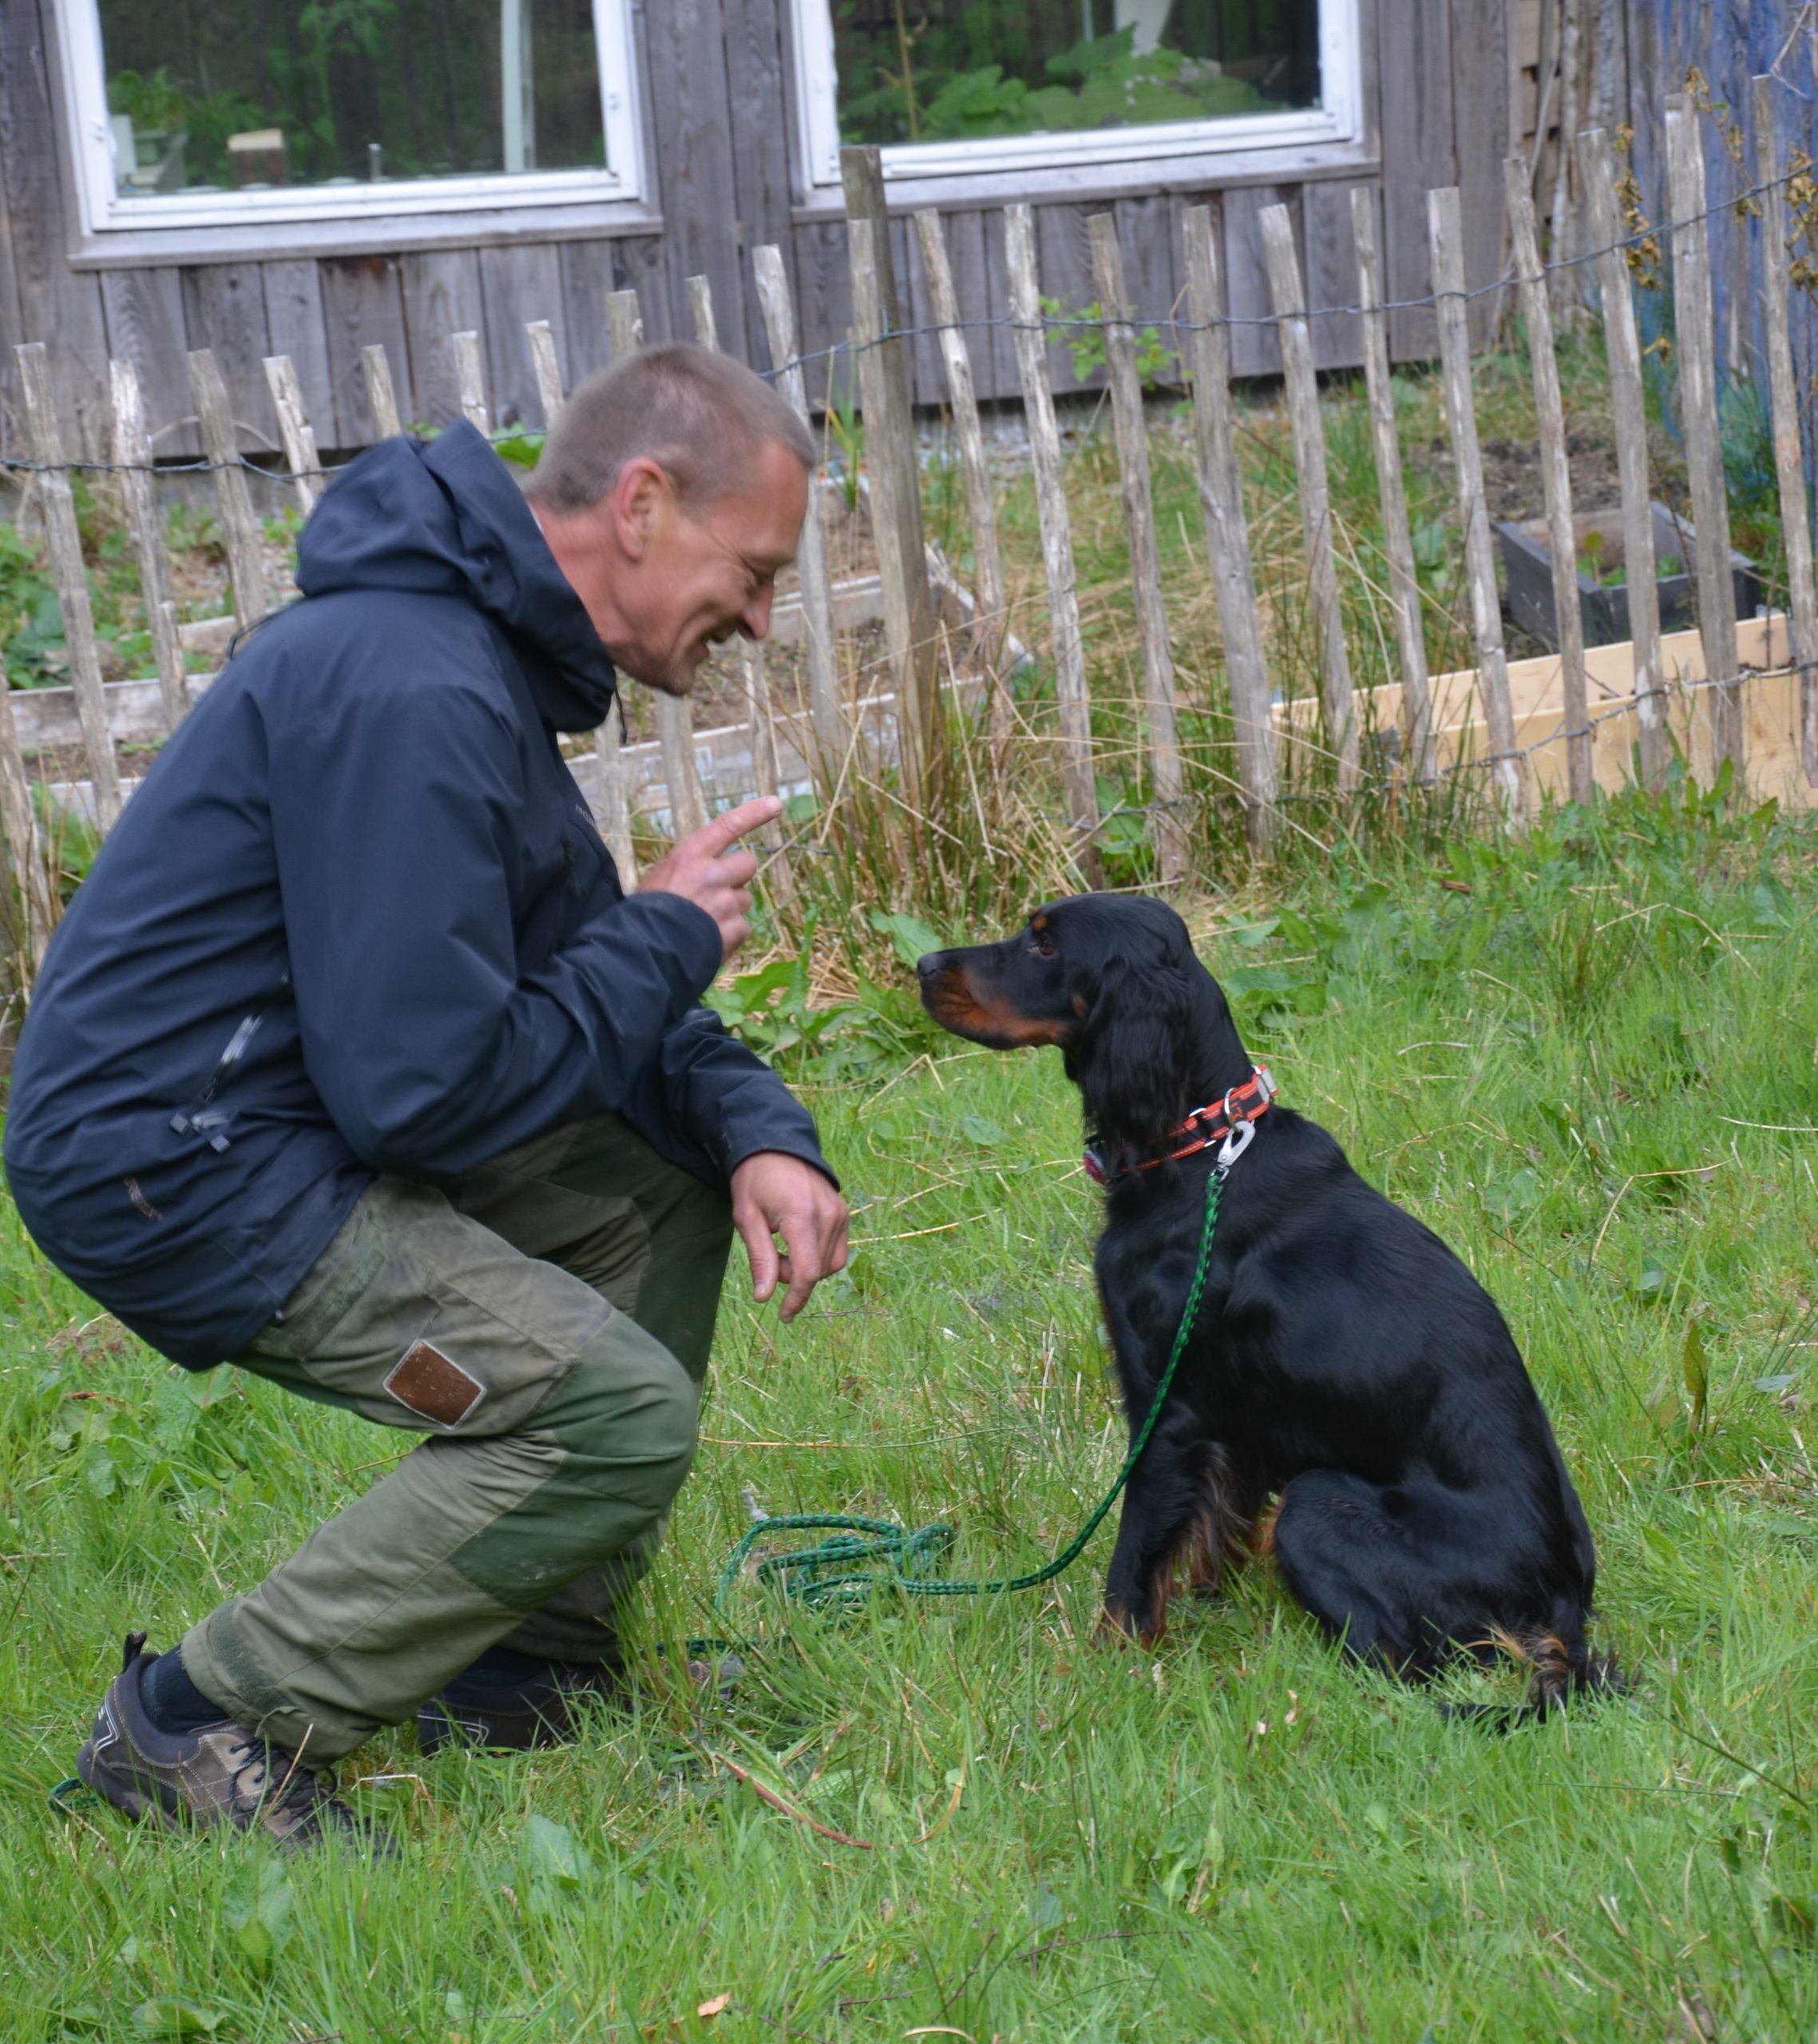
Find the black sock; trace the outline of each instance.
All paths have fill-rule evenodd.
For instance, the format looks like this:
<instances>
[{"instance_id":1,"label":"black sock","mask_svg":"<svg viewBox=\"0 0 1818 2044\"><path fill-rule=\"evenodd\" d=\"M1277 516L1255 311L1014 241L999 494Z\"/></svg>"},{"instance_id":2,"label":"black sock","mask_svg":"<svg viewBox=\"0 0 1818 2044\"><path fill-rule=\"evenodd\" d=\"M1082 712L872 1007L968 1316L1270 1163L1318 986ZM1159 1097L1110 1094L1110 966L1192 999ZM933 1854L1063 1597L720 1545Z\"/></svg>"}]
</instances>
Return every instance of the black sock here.
<instances>
[{"instance_id":1,"label":"black sock","mask_svg":"<svg viewBox=\"0 0 1818 2044\"><path fill-rule=\"evenodd\" d=\"M196 1687L185 1667L179 1649L172 1648L155 1658L142 1678L141 1695L148 1717L156 1729L170 1735L183 1735L222 1721L228 1714Z\"/></svg>"},{"instance_id":2,"label":"black sock","mask_svg":"<svg viewBox=\"0 0 1818 2044\"><path fill-rule=\"evenodd\" d=\"M442 1693L457 1701L480 1703L491 1693L501 1690L518 1692L555 1687L560 1663L496 1645L485 1651L445 1686Z\"/></svg>"}]
</instances>

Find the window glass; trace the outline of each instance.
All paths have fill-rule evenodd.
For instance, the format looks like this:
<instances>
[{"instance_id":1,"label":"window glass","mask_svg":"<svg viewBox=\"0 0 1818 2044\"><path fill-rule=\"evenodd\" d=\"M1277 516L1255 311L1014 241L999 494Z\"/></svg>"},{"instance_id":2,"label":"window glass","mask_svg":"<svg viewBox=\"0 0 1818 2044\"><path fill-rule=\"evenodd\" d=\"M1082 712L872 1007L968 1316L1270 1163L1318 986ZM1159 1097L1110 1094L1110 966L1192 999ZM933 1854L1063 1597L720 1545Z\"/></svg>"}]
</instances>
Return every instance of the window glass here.
<instances>
[{"instance_id":1,"label":"window glass","mask_svg":"<svg viewBox=\"0 0 1818 2044\"><path fill-rule=\"evenodd\" d=\"M116 188L121 197L602 168L606 161L592 0L98 0Z\"/></svg>"},{"instance_id":2,"label":"window glass","mask_svg":"<svg viewBox=\"0 0 1818 2044\"><path fill-rule=\"evenodd\" d=\"M1100 129L1309 108L1319 105L1318 0L832 0L840 136L847 143L897 144Z\"/></svg>"}]
</instances>

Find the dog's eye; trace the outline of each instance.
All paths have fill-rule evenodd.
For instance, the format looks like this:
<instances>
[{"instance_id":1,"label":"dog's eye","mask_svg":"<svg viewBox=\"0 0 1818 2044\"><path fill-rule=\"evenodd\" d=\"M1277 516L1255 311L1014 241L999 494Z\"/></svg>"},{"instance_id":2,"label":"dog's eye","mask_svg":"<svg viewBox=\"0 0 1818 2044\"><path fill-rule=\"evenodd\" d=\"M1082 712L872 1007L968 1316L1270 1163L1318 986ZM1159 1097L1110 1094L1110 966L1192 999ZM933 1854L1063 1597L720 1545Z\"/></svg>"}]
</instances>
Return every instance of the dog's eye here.
<instances>
[{"instance_id":1,"label":"dog's eye","mask_svg":"<svg viewBox=\"0 0 1818 2044\"><path fill-rule=\"evenodd\" d=\"M1045 933L1036 933L1032 936L1029 949L1037 955L1044 957L1052 957L1056 955L1056 947L1051 937Z\"/></svg>"}]
</instances>

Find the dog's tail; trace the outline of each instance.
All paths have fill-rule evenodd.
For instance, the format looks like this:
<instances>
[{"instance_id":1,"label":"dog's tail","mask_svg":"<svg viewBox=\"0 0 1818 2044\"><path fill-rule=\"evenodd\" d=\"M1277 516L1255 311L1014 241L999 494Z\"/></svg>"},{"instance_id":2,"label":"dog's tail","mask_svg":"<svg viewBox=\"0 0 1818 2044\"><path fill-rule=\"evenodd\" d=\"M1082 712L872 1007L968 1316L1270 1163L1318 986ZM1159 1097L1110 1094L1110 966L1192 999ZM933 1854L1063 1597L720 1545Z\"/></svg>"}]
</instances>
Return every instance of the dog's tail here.
<instances>
[{"instance_id":1,"label":"dog's tail","mask_svg":"<svg viewBox=\"0 0 1818 2044\"><path fill-rule=\"evenodd\" d=\"M1487 1729L1504 1733L1547 1718L1566 1707L1574 1697L1626 1693L1629 1686L1612 1654L1592 1654L1578 1632L1569 1641L1554 1630L1517 1634L1492 1626L1483 1646L1524 1664L1530 1670L1529 1693L1519 1705L1441 1705L1443 1715L1475 1723Z\"/></svg>"}]
</instances>

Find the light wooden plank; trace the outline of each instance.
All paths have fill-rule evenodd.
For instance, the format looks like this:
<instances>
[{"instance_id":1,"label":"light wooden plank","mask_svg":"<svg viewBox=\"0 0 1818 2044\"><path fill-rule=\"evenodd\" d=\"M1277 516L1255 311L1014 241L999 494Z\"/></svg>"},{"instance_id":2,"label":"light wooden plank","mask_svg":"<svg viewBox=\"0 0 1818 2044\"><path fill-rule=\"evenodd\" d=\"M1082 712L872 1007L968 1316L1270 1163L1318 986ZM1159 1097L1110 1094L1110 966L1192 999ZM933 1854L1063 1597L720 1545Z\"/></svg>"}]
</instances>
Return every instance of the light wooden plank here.
<instances>
[{"instance_id":1,"label":"light wooden plank","mask_svg":"<svg viewBox=\"0 0 1818 2044\"><path fill-rule=\"evenodd\" d=\"M1516 747L1494 557L1474 407L1466 306L1461 210L1457 188L1446 187L1428 194L1432 268L1441 357L1444 411L1452 449L1461 518L1465 529L1467 575L1491 751L1488 762L1504 818L1512 826L1524 826L1528 810L1527 763Z\"/></svg>"},{"instance_id":2,"label":"light wooden plank","mask_svg":"<svg viewBox=\"0 0 1818 2044\"><path fill-rule=\"evenodd\" d=\"M596 751L602 790L602 834L625 892L634 890L638 884L638 869L632 836L628 781L622 755L621 712L616 702L596 733Z\"/></svg>"},{"instance_id":3,"label":"light wooden plank","mask_svg":"<svg viewBox=\"0 0 1818 2044\"><path fill-rule=\"evenodd\" d=\"M1656 793L1664 788L1671 755L1667 726L1669 683L1663 667L1642 360L1630 272L1620 244L1626 232L1616 212L1616 168L1607 133L1599 128L1579 135L1578 146L1593 245L1598 249L1597 272L1621 496L1630 633L1634 648L1638 740L1642 785Z\"/></svg>"},{"instance_id":4,"label":"light wooden plank","mask_svg":"<svg viewBox=\"0 0 1818 2044\"><path fill-rule=\"evenodd\" d=\"M371 343L361 349L361 359L368 412L376 434L382 438L402 434L403 428L394 392L387 351L382 343Z\"/></svg>"},{"instance_id":5,"label":"light wooden plank","mask_svg":"<svg viewBox=\"0 0 1818 2044\"><path fill-rule=\"evenodd\" d=\"M798 558L811 723L819 756L814 770L829 787L836 783L846 755L846 735L835 665L833 605L823 521L824 482L818 471L810 478L810 499ZM779 386L804 421L811 424L802 366L797 358L794 310L780 248L764 244L754 251L754 275L771 361Z\"/></svg>"},{"instance_id":6,"label":"light wooden plank","mask_svg":"<svg viewBox=\"0 0 1818 2044\"><path fill-rule=\"evenodd\" d=\"M174 731L188 705L183 653L177 632L168 560L155 497L151 450L137 371L131 362L117 358L110 366L114 419L113 461L121 465L120 477L141 579L142 597L152 648L167 729Z\"/></svg>"},{"instance_id":7,"label":"light wooden plank","mask_svg":"<svg viewBox=\"0 0 1818 2044\"><path fill-rule=\"evenodd\" d=\"M695 751L691 706L686 699L660 688L654 691L660 743L669 797L672 832L677 841L704 827L707 818Z\"/></svg>"},{"instance_id":8,"label":"light wooden plank","mask_svg":"<svg viewBox=\"0 0 1818 2044\"><path fill-rule=\"evenodd\" d=\"M1174 667L1166 610L1162 597L1147 436L1133 324L1115 215L1099 212L1087 220L1097 300L1102 307L1110 390L1143 665L1152 826L1160 876L1165 884L1177 885L1188 872L1188 846Z\"/></svg>"},{"instance_id":9,"label":"light wooden plank","mask_svg":"<svg viewBox=\"0 0 1818 2044\"><path fill-rule=\"evenodd\" d=\"M719 344L710 279L702 274L685 279L694 338L700 346L718 351Z\"/></svg>"},{"instance_id":10,"label":"light wooden plank","mask_svg":"<svg viewBox=\"0 0 1818 2044\"><path fill-rule=\"evenodd\" d=\"M241 630L259 622L267 613L267 605L258 528L240 457L226 389L211 351L192 350L188 355L192 394L206 456L213 472L228 562L234 616Z\"/></svg>"},{"instance_id":11,"label":"light wooden plank","mask_svg":"<svg viewBox=\"0 0 1818 2044\"><path fill-rule=\"evenodd\" d=\"M545 430L553 428L564 403L563 383L553 327L546 319L527 322L525 331L538 392L538 398Z\"/></svg>"},{"instance_id":12,"label":"light wooden plank","mask_svg":"<svg viewBox=\"0 0 1818 2044\"><path fill-rule=\"evenodd\" d=\"M1001 653L1010 625L1004 576L997 533L995 491L986 456L968 344L960 325L960 306L940 214L930 208L914 216L918 241L941 351L972 531L975 593L977 603L973 632L974 645L991 675L986 732L994 773L1000 778L1006 768L1013 719L1008 672Z\"/></svg>"},{"instance_id":13,"label":"light wooden plank","mask_svg":"<svg viewBox=\"0 0 1818 2044\"><path fill-rule=\"evenodd\" d=\"M1403 688L1404 733L1409 770L1420 782L1431 783L1436 773L1421 598L1412 548L1398 435L1375 220L1376 196L1371 187L1352 187L1353 238L1357 261L1360 333L1389 576L1389 592Z\"/></svg>"},{"instance_id":14,"label":"light wooden plank","mask_svg":"<svg viewBox=\"0 0 1818 2044\"><path fill-rule=\"evenodd\" d=\"M607 313L613 360L622 360L641 348L644 341L644 318L640 295L636 289L615 290L607 299Z\"/></svg>"},{"instance_id":15,"label":"light wooden plank","mask_svg":"<svg viewBox=\"0 0 1818 2044\"><path fill-rule=\"evenodd\" d=\"M120 811L121 790L106 711L93 614L73 501L52 390L46 348L39 342L15 346L32 458L42 465L35 481L64 628L69 667L101 828L110 830Z\"/></svg>"},{"instance_id":16,"label":"light wooden plank","mask_svg":"<svg viewBox=\"0 0 1818 2044\"><path fill-rule=\"evenodd\" d=\"M1763 184L1764 306L1776 466L1788 574L1792 652L1799 679L1803 768L1809 784L1818 788L1818 593L1815 593L1812 550L1790 328L1790 274L1784 187L1779 182L1780 155L1776 133L1773 77L1764 75L1753 79L1753 111L1758 181Z\"/></svg>"},{"instance_id":17,"label":"light wooden plank","mask_svg":"<svg viewBox=\"0 0 1818 2044\"><path fill-rule=\"evenodd\" d=\"M1542 269L1538 225L1526 160L1517 153L1505 160L1506 191L1513 256L1527 335L1538 427L1541 470L1566 726L1565 736L1570 799L1583 806L1593 801L1595 788L1566 433L1546 275Z\"/></svg>"},{"instance_id":18,"label":"light wooden plank","mask_svg":"<svg viewBox=\"0 0 1818 2044\"><path fill-rule=\"evenodd\" d=\"M294 366L287 356L268 357L263 364L279 426L281 438L297 495L306 519L313 509L325 485L315 437Z\"/></svg>"},{"instance_id":19,"label":"light wooden plank","mask_svg":"<svg viewBox=\"0 0 1818 2044\"><path fill-rule=\"evenodd\" d=\"M1707 695L1712 771L1728 760L1740 774L1744 766L1742 717L1732 652L1735 642L1736 610L1721 430L1717 406L1716 346L1702 147L1697 112L1682 96L1667 101L1666 130L1678 386L1693 509L1698 621L1706 648L1708 672L1717 680Z\"/></svg>"},{"instance_id":20,"label":"light wooden plank","mask_svg":"<svg viewBox=\"0 0 1818 2044\"><path fill-rule=\"evenodd\" d=\"M49 869L33 794L14 719L10 682L0 657L0 826L3 826L10 873L18 895L25 941L34 972L42 967L49 937L57 917L57 894Z\"/></svg>"},{"instance_id":21,"label":"light wooden plank","mask_svg":"<svg viewBox=\"0 0 1818 2044\"><path fill-rule=\"evenodd\" d=\"M1012 314L1030 446L1050 604L1052 645L1062 742L1063 776L1078 863L1090 886L1103 885L1103 863L1095 839L1099 822L1094 767L1091 719L1070 520L1065 492L1062 452L1049 380L1032 209L1019 202L1004 208L1005 244Z\"/></svg>"},{"instance_id":22,"label":"light wooden plank","mask_svg":"<svg viewBox=\"0 0 1818 2044\"><path fill-rule=\"evenodd\" d=\"M1253 850L1262 850L1273 842L1278 821L1276 766L1270 686L1262 644L1239 465L1231 426L1230 329L1223 323L1218 248L1211 211L1203 206L1189 208L1183 220L1184 257L1189 303L1189 347L1199 489L1212 575L1217 588L1246 835Z\"/></svg>"},{"instance_id":23,"label":"light wooden plank","mask_svg":"<svg viewBox=\"0 0 1818 2044\"><path fill-rule=\"evenodd\" d=\"M1271 296L1277 321L1297 474L1297 491L1313 614L1320 656L1325 743L1337 766L1338 790L1343 794L1354 790L1359 777L1359 739L1337 578L1330 492L1317 380L1290 211L1277 204L1262 210L1259 224Z\"/></svg>"},{"instance_id":24,"label":"light wooden plank","mask_svg":"<svg viewBox=\"0 0 1818 2044\"><path fill-rule=\"evenodd\" d=\"M864 400L872 518L886 596L886 632L905 707L904 764L918 791L933 768L938 742L939 646L927 566L907 344L900 336L905 325L877 148L844 148L840 154L850 236L861 218L871 228L872 301L861 306L854 244L854 309L861 351L858 366L868 392Z\"/></svg>"},{"instance_id":25,"label":"light wooden plank","mask_svg":"<svg viewBox=\"0 0 1818 2044\"><path fill-rule=\"evenodd\" d=\"M455 366L460 409L465 419L483 434L490 434L491 426L486 399L480 333L472 329L457 332L450 337L453 358Z\"/></svg>"},{"instance_id":26,"label":"light wooden plank","mask_svg":"<svg viewBox=\"0 0 1818 2044\"><path fill-rule=\"evenodd\" d=\"M926 595L925 553L913 562L904 555L907 525L898 497L903 466L901 448L891 442L899 419L887 391L885 323L877 262L877 237L872 220L861 216L848 220L854 304L854 344L865 425L865 450L873 526L884 604L887 664L901 706L899 764L905 794L913 807L925 802L933 768L935 686L925 687L918 646L933 650L932 616L928 619L928 636L918 642L913 584L918 580ZM913 471L913 445L907 451Z\"/></svg>"}]
</instances>

